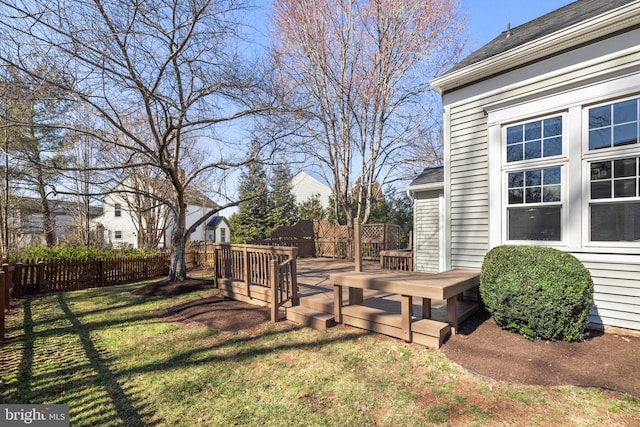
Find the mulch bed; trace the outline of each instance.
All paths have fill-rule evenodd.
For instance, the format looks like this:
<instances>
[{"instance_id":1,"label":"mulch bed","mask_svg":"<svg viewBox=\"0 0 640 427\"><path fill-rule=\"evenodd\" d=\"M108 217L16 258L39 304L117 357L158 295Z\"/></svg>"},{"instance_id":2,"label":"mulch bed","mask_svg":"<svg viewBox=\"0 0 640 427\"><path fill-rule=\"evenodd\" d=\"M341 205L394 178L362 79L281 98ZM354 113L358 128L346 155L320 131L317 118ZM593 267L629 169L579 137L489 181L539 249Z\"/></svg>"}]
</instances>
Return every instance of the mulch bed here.
<instances>
[{"instance_id":1,"label":"mulch bed","mask_svg":"<svg viewBox=\"0 0 640 427\"><path fill-rule=\"evenodd\" d=\"M551 386L560 385L592 386L624 392L640 397L640 337L592 331L589 338L582 342L575 343L540 341L531 341L518 334L504 330L485 312L480 312L462 324L459 333L449 339L441 349L450 359L472 372L498 380L524 384Z\"/></svg>"},{"instance_id":2,"label":"mulch bed","mask_svg":"<svg viewBox=\"0 0 640 427\"><path fill-rule=\"evenodd\" d=\"M449 338L441 349L449 358L471 372L497 380L523 384L550 386L570 385L596 387L618 391L640 396L640 337L593 331L587 340L577 343L530 341L517 334L501 329L486 312L479 312L461 325L457 334ZM268 309L221 297L216 296L179 304L156 314L168 321L195 323L221 331L237 331L255 328L270 319ZM211 289L212 281L191 279L181 282L173 283L161 282L149 285L132 292L137 295L154 295L169 296L204 289Z\"/></svg>"}]
</instances>

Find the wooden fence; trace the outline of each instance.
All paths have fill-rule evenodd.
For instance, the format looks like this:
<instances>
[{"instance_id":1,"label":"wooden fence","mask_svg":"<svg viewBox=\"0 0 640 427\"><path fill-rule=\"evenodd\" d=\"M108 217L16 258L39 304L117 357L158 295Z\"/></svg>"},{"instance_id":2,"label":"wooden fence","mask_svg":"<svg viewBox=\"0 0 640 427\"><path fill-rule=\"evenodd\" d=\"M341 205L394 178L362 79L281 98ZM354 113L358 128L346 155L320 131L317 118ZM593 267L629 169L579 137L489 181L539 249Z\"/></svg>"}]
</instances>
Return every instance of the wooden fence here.
<instances>
[{"instance_id":1,"label":"wooden fence","mask_svg":"<svg viewBox=\"0 0 640 427\"><path fill-rule=\"evenodd\" d=\"M94 260L60 261L33 261L17 262L13 263L15 278L13 296L20 297L25 295L74 290L113 285L168 274L168 259L166 255L159 255L141 258L129 258Z\"/></svg>"}]
</instances>

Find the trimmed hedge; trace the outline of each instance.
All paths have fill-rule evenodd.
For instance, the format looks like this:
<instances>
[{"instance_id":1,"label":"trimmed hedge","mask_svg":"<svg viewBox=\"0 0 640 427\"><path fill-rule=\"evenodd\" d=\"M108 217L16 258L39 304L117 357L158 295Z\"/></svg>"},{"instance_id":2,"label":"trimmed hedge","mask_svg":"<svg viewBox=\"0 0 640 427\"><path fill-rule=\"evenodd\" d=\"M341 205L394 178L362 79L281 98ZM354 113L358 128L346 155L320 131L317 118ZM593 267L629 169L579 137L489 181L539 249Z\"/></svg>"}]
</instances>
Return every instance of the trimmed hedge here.
<instances>
[{"instance_id":1,"label":"trimmed hedge","mask_svg":"<svg viewBox=\"0 0 640 427\"><path fill-rule=\"evenodd\" d=\"M486 256L482 266L480 278L480 294L487 309L501 327L513 331L533 340L538 339L557 341L579 341L585 339L587 319L593 304L593 282L589 271L572 255L562 251L545 247L504 245L494 248Z\"/></svg>"}]
</instances>

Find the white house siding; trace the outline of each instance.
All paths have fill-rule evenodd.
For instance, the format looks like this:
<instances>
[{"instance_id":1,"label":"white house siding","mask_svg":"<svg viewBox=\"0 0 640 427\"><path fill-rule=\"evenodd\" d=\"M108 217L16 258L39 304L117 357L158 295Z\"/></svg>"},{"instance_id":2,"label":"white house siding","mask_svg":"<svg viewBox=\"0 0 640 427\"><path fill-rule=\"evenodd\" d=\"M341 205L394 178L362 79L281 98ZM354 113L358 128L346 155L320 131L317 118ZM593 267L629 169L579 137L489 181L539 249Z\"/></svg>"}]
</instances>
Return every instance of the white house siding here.
<instances>
[{"instance_id":1,"label":"white house siding","mask_svg":"<svg viewBox=\"0 0 640 427\"><path fill-rule=\"evenodd\" d=\"M439 192L416 192L414 196L414 245L415 249L414 270L420 272L431 272L435 273L440 271L440 223Z\"/></svg>"},{"instance_id":2,"label":"white house siding","mask_svg":"<svg viewBox=\"0 0 640 427\"><path fill-rule=\"evenodd\" d=\"M320 196L319 201L324 209L329 209L330 205L330 199L332 192L329 187L305 172L298 172L292 179L291 183L293 192L296 198L296 203L303 203L316 194Z\"/></svg>"},{"instance_id":3,"label":"white house siding","mask_svg":"<svg viewBox=\"0 0 640 427\"><path fill-rule=\"evenodd\" d=\"M626 94L636 96L640 93L640 53L636 43L640 38L640 30L635 30L497 77L480 82L445 95L445 149L446 179L448 268L479 268L487 251L496 244L500 244L502 229L495 229L495 220L490 220L489 210L502 210L500 197L491 200L489 163L497 160L489 155L497 152L489 147L489 119L486 112L492 109L506 111L514 116L513 120L523 120L529 117L526 110L535 104L539 115L562 110L571 114L591 102L604 102ZM574 254L590 271L595 282L594 308L590 317L590 322L611 326L640 330L640 246L628 251L601 249L585 247L578 238L578 245L573 241L559 248ZM623 81L633 83L589 101L576 100L574 96L578 91L589 93L591 87L603 82ZM547 98L563 96L566 106L561 108L548 102ZM567 224L567 228L582 226L579 224ZM577 137L582 138L579 130Z\"/></svg>"}]
</instances>

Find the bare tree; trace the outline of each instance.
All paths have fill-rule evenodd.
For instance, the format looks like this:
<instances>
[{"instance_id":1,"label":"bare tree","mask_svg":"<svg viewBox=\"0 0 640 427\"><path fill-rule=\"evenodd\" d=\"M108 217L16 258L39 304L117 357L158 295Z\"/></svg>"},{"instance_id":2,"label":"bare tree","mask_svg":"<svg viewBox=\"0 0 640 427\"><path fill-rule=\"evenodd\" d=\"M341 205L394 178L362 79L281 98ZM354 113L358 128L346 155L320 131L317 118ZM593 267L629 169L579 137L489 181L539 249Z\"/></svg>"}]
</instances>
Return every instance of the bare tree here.
<instances>
[{"instance_id":1,"label":"bare tree","mask_svg":"<svg viewBox=\"0 0 640 427\"><path fill-rule=\"evenodd\" d=\"M319 0L313 2L298 0L276 0L274 7L275 37L274 57L281 74L281 83L287 87L291 102L300 106L305 125L297 140L303 152L314 159L325 175L325 180L333 185L336 218L344 217L350 224L356 216L366 222L380 186L397 179L410 147L421 143L425 124L433 112L429 97L429 79L454 62L461 50L464 20L456 0ZM356 187L358 195L349 194ZM357 179L362 185L352 186Z\"/></svg>"},{"instance_id":2,"label":"bare tree","mask_svg":"<svg viewBox=\"0 0 640 427\"><path fill-rule=\"evenodd\" d=\"M231 141L229 135L239 134L247 125L248 117L271 110L273 99L262 89L268 80L261 77L259 65L246 63L241 54L242 18L248 6L241 0L147 0L131 1L109 0L0 0L0 40L0 60L12 65L31 78L56 85L77 108L93 114L98 122L91 130L74 128L101 142L103 151L116 148L130 153L122 164L104 166L113 170L146 166L157 168L172 190L163 202L168 208L172 223L170 279L181 280L186 277L185 242L196 227L208 218L204 217L186 230L186 191L205 174L215 171L220 185L231 170L252 160L237 140ZM35 64L36 59L65 77L60 81L50 82L46 73L39 72ZM132 116L142 117L143 121L128 119ZM237 203L233 199L219 208ZM71 119L67 126L74 127Z\"/></svg>"}]
</instances>

